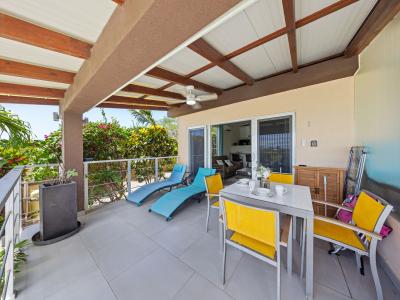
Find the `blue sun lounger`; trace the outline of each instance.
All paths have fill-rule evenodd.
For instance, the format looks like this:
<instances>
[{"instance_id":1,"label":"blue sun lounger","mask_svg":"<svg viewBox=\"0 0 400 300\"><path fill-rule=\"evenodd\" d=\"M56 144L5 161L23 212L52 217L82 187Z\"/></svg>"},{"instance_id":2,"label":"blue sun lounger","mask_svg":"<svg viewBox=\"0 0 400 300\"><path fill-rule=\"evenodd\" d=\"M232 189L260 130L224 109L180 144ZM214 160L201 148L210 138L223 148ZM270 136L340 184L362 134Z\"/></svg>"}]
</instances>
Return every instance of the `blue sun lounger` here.
<instances>
[{"instance_id":1,"label":"blue sun lounger","mask_svg":"<svg viewBox=\"0 0 400 300\"><path fill-rule=\"evenodd\" d=\"M134 203L138 206L141 206L146 199L151 195L156 192L165 188L171 188L182 183L183 178L186 170L186 166L181 164L175 164L171 175L168 179L161 181L147 184L139 188L133 192L128 194L127 200Z\"/></svg>"},{"instance_id":2,"label":"blue sun lounger","mask_svg":"<svg viewBox=\"0 0 400 300\"><path fill-rule=\"evenodd\" d=\"M179 188L167 193L160 197L157 201L153 203L148 212L154 212L166 217L167 221L170 221L172 218L172 214L184 203L188 200L194 197L206 192L206 189L204 181L204 177L209 176L215 174L216 170L208 168L199 168L196 176L193 182L190 186Z\"/></svg>"}]
</instances>

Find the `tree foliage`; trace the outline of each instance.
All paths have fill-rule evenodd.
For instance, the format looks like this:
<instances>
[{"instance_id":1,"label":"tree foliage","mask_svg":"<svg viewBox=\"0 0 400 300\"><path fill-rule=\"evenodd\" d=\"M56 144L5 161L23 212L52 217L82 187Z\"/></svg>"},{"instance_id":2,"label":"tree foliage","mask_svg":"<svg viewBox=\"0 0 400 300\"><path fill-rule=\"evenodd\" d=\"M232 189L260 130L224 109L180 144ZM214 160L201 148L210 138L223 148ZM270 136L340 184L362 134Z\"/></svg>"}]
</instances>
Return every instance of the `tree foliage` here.
<instances>
[{"instance_id":1,"label":"tree foliage","mask_svg":"<svg viewBox=\"0 0 400 300\"><path fill-rule=\"evenodd\" d=\"M4 107L0 106L0 138L2 139L7 138L8 143L15 145L19 143L29 141L31 136L31 130L29 124L20 119L18 116L14 115L9 111L7 111Z\"/></svg>"}]
</instances>

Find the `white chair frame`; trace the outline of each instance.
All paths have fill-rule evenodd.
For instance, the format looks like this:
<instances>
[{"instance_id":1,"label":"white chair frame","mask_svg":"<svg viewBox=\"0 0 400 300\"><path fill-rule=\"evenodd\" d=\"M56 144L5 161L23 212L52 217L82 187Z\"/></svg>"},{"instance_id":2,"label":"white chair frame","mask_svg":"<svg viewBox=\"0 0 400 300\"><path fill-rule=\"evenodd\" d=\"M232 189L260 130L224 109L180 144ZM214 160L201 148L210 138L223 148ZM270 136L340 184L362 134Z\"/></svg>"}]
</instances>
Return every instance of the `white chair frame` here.
<instances>
[{"instance_id":1,"label":"white chair frame","mask_svg":"<svg viewBox=\"0 0 400 300\"><path fill-rule=\"evenodd\" d=\"M280 238L280 227L279 212L274 210L263 209L245 205L233 200L220 198L219 200L220 204L220 209L222 214L223 232L223 240L222 263L222 284L225 284L226 255L226 245L229 245L237 249L255 257L277 268L277 299L280 300L280 247L281 243ZM224 200L229 201L241 206L262 211L274 213L275 217L275 239L276 259L274 260L267 257L259 253L241 245L230 240L227 236L228 230L226 222L226 213L224 204Z\"/></svg>"},{"instance_id":2,"label":"white chair frame","mask_svg":"<svg viewBox=\"0 0 400 300\"><path fill-rule=\"evenodd\" d=\"M366 251L350 246L329 238L315 234L314 237L337 245L355 252L356 256L357 267L361 269L361 256L368 256L370 259L370 266L376 290L377 298L379 300L383 300L383 295L378 272L376 260L376 250L378 241L382 240L380 233L385 221L390 214L394 206L387 204L381 214L376 224L373 232L368 231L351 224L345 223L333 218L319 216L315 216L314 219L319 220L340 226L354 231L361 235L361 240L367 250ZM352 212L354 209L344 206L328 202L312 200L314 203L321 204ZM303 226L302 237L302 253L304 253L305 238L306 234L305 230L305 226ZM303 274L304 255L301 256L301 279ZM376 200L380 202L372 193L366 192ZM367 240L367 236L371 237L370 241Z\"/></svg>"}]
</instances>

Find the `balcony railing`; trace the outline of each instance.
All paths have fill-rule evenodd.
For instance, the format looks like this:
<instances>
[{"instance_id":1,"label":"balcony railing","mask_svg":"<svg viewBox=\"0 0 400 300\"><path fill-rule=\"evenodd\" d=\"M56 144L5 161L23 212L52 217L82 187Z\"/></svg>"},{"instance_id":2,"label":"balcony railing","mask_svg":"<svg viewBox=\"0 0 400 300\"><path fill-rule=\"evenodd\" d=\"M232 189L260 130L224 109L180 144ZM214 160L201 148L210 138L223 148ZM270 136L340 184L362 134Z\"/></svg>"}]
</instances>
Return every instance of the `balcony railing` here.
<instances>
[{"instance_id":1,"label":"balcony railing","mask_svg":"<svg viewBox=\"0 0 400 300\"><path fill-rule=\"evenodd\" d=\"M0 280L1 300L6 299L14 299L14 246L19 240L21 229L21 224L20 220L21 214L21 207L20 203L21 197L21 176L23 171L23 167L16 167L0 179L0 210L4 212L4 220L0 230L1 246L4 253L3 259L1 263L0 274L1 275Z\"/></svg>"},{"instance_id":2,"label":"balcony railing","mask_svg":"<svg viewBox=\"0 0 400 300\"><path fill-rule=\"evenodd\" d=\"M159 157L137 158L112 160L92 161L84 162L84 198L85 210L95 208L107 203L117 201L126 197L128 192L133 190L145 184L169 177L174 165L177 160L178 156L168 156L166 157Z\"/></svg>"}]
</instances>

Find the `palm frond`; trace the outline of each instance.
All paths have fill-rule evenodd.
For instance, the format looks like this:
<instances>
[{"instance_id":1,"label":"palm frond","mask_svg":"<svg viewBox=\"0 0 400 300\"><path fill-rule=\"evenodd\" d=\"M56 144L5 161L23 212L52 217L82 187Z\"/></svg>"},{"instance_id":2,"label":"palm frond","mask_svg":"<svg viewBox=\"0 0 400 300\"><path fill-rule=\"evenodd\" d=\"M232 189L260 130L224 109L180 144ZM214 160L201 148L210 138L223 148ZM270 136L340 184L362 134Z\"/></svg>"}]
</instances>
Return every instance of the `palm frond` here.
<instances>
[{"instance_id":1,"label":"palm frond","mask_svg":"<svg viewBox=\"0 0 400 300\"><path fill-rule=\"evenodd\" d=\"M132 116L139 125L143 125L147 126L151 125L152 126L156 125L156 120L154 119L150 110L145 110L142 109L138 110L131 110L130 112Z\"/></svg>"},{"instance_id":2,"label":"palm frond","mask_svg":"<svg viewBox=\"0 0 400 300\"><path fill-rule=\"evenodd\" d=\"M0 138L5 138L2 134L7 134L9 142L13 143L16 142L26 141L30 139L31 135L31 130L29 124L20 119L18 116L14 115L9 111L7 111L4 107L0 106Z\"/></svg>"}]
</instances>

